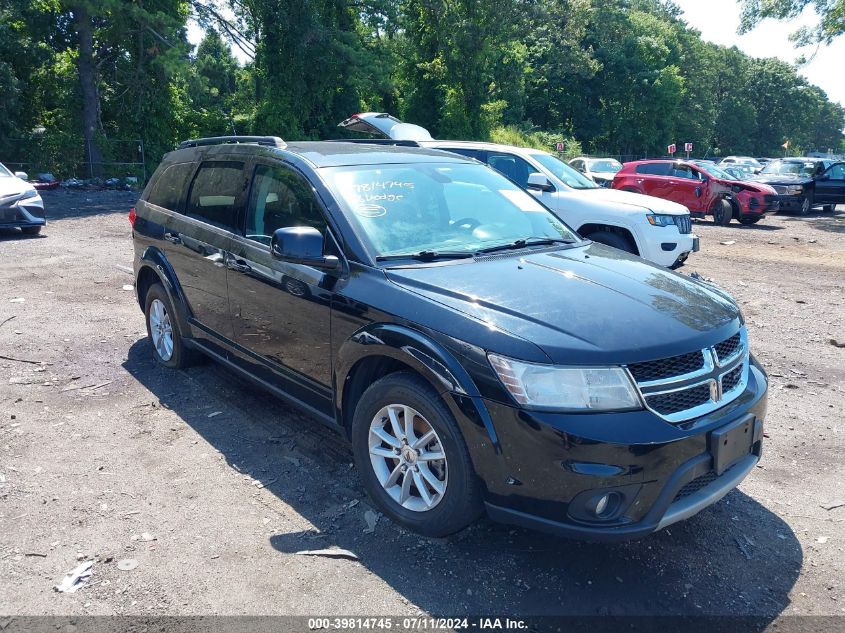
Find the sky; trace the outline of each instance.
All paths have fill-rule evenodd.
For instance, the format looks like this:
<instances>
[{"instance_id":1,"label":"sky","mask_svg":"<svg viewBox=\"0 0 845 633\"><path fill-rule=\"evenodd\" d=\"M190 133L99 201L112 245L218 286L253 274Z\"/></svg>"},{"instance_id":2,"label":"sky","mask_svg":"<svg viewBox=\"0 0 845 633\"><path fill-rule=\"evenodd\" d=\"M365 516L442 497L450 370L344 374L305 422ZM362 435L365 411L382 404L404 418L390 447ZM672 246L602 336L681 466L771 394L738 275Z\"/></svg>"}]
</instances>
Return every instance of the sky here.
<instances>
[{"instance_id":1,"label":"sky","mask_svg":"<svg viewBox=\"0 0 845 633\"><path fill-rule=\"evenodd\" d=\"M791 22L783 21L765 20L752 31L742 36L736 34L740 19L740 6L738 0L674 0L684 13L683 18L689 26L700 31L703 39L725 46L736 46L745 53L754 57L776 57L793 64L800 53L810 54L812 50L796 50L788 38L789 34L801 26L812 24L815 16L811 9L806 9L801 17ZM822 46L809 64L800 68L799 72L811 83L823 89L831 100L845 105L845 36L841 36L828 46Z\"/></svg>"},{"instance_id":2,"label":"sky","mask_svg":"<svg viewBox=\"0 0 845 633\"><path fill-rule=\"evenodd\" d=\"M791 22L766 20L749 33L741 36L737 35L740 18L740 6L738 0L674 0L684 13L683 18L691 27L700 31L704 39L721 45L730 46L736 45L742 51L754 57L777 57L792 64L800 54L809 52L796 50L788 38L789 34L799 27L813 22L814 13L808 7L800 18ZM811 62L799 70L809 81L823 89L830 99L845 106L845 34L828 46L821 47ZM188 29L188 40L196 46L205 33L192 20ZM238 47L233 47L233 53L243 63L246 59Z\"/></svg>"}]
</instances>

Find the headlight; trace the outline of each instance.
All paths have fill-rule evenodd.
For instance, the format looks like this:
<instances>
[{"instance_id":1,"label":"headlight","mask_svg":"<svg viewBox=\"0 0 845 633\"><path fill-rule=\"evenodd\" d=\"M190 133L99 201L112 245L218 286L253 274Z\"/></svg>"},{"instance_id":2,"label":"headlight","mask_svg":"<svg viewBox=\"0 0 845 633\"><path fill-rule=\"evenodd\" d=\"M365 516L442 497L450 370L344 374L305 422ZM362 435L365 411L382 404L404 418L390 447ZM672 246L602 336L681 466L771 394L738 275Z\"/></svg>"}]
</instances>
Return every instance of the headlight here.
<instances>
[{"instance_id":1,"label":"headlight","mask_svg":"<svg viewBox=\"0 0 845 633\"><path fill-rule=\"evenodd\" d=\"M658 226L672 226L675 224L673 215L655 214L649 214L645 217L647 217L648 221L651 225Z\"/></svg>"},{"instance_id":2,"label":"headlight","mask_svg":"<svg viewBox=\"0 0 845 633\"><path fill-rule=\"evenodd\" d=\"M32 189L23 193L18 200L23 200L33 198L38 196L39 195L37 191L38 190Z\"/></svg>"},{"instance_id":3,"label":"headlight","mask_svg":"<svg viewBox=\"0 0 845 633\"><path fill-rule=\"evenodd\" d=\"M591 368L561 367L523 362L488 353L489 361L506 389L520 405L530 409L584 411L633 410L642 408L638 395L627 373L621 367Z\"/></svg>"},{"instance_id":4,"label":"headlight","mask_svg":"<svg viewBox=\"0 0 845 633\"><path fill-rule=\"evenodd\" d=\"M803 192L803 186L799 185L793 185L787 187L786 191L787 195L801 195Z\"/></svg>"}]
</instances>

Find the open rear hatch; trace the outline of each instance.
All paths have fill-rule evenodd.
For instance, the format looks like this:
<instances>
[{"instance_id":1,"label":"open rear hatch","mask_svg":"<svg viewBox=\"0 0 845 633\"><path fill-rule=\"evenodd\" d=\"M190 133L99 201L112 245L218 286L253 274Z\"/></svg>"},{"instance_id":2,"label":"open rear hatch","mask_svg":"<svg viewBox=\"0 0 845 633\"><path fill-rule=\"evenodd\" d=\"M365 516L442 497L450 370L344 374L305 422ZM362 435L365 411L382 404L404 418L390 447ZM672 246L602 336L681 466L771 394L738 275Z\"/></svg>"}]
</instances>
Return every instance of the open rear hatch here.
<instances>
[{"instance_id":1,"label":"open rear hatch","mask_svg":"<svg viewBox=\"0 0 845 633\"><path fill-rule=\"evenodd\" d=\"M423 127L403 122L387 113L379 113L370 112L355 114L340 123L338 127L355 132L368 134L387 139L406 141L432 141L433 139L428 131Z\"/></svg>"}]
</instances>

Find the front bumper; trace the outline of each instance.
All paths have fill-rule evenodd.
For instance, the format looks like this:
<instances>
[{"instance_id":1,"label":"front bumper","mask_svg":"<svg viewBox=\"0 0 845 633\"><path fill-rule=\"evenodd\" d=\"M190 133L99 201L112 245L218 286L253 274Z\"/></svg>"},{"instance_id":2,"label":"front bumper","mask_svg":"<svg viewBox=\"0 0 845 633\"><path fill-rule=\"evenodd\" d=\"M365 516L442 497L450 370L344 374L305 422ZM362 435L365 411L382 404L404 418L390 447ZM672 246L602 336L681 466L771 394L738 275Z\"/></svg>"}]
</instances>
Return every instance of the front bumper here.
<instances>
[{"instance_id":1,"label":"front bumper","mask_svg":"<svg viewBox=\"0 0 845 633\"><path fill-rule=\"evenodd\" d=\"M696 514L734 489L756 465L762 452L763 421L765 416L767 380L761 368L752 362L747 389L734 401L704 417L681 424L671 424L646 411L609 414L566 415L531 412L496 403L487 404L504 452L507 476L496 482L486 478L488 489L485 501L489 516L495 520L585 540L616 541L642 537ZM750 451L739 454L733 463L716 465L714 437L738 427L752 434ZM616 500L616 509L599 518L590 513L596 499L608 493ZM717 473L715 469L730 466Z\"/></svg>"},{"instance_id":2,"label":"front bumper","mask_svg":"<svg viewBox=\"0 0 845 633\"><path fill-rule=\"evenodd\" d=\"M807 196L803 195L779 195L779 211L785 211L800 210L806 197Z\"/></svg>"},{"instance_id":3,"label":"front bumper","mask_svg":"<svg viewBox=\"0 0 845 633\"><path fill-rule=\"evenodd\" d=\"M650 261L666 267L676 267L684 262L690 254L699 250L699 237L692 233L681 233L674 227L651 227L650 225L638 233L640 256Z\"/></svg>"},{"instance_id":4,"label":"front bumper","mask_svg":"<svg viewBox=\"0 0 845 633\"><path fill-rule=\"evenodd\" d=\"M40 226L46 225L46 220L43 202L40 196L35 196L24 199L18 199L0 204L0 228L12 228L17 227Z\"/></svg>"}]
</instances>

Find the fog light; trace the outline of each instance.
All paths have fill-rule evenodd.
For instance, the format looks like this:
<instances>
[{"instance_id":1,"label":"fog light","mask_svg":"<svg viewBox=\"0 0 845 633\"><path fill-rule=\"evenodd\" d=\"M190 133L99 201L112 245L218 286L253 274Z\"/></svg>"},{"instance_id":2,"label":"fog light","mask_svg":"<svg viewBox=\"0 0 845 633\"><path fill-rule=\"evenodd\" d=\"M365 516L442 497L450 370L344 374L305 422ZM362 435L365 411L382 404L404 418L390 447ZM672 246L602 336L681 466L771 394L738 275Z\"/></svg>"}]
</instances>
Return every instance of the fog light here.
<instances>
[{"instance_id":1,"label":"fog light","mask_svg":"<svg viewBox=\"0 0 845 633\"><path fill-rule=\"evenodd\" d=\"M610 501L610 494L605 494L598 500L595 506L594 510L595 516L601 516L606 511Z\"/></svg>"}]
</instances>

